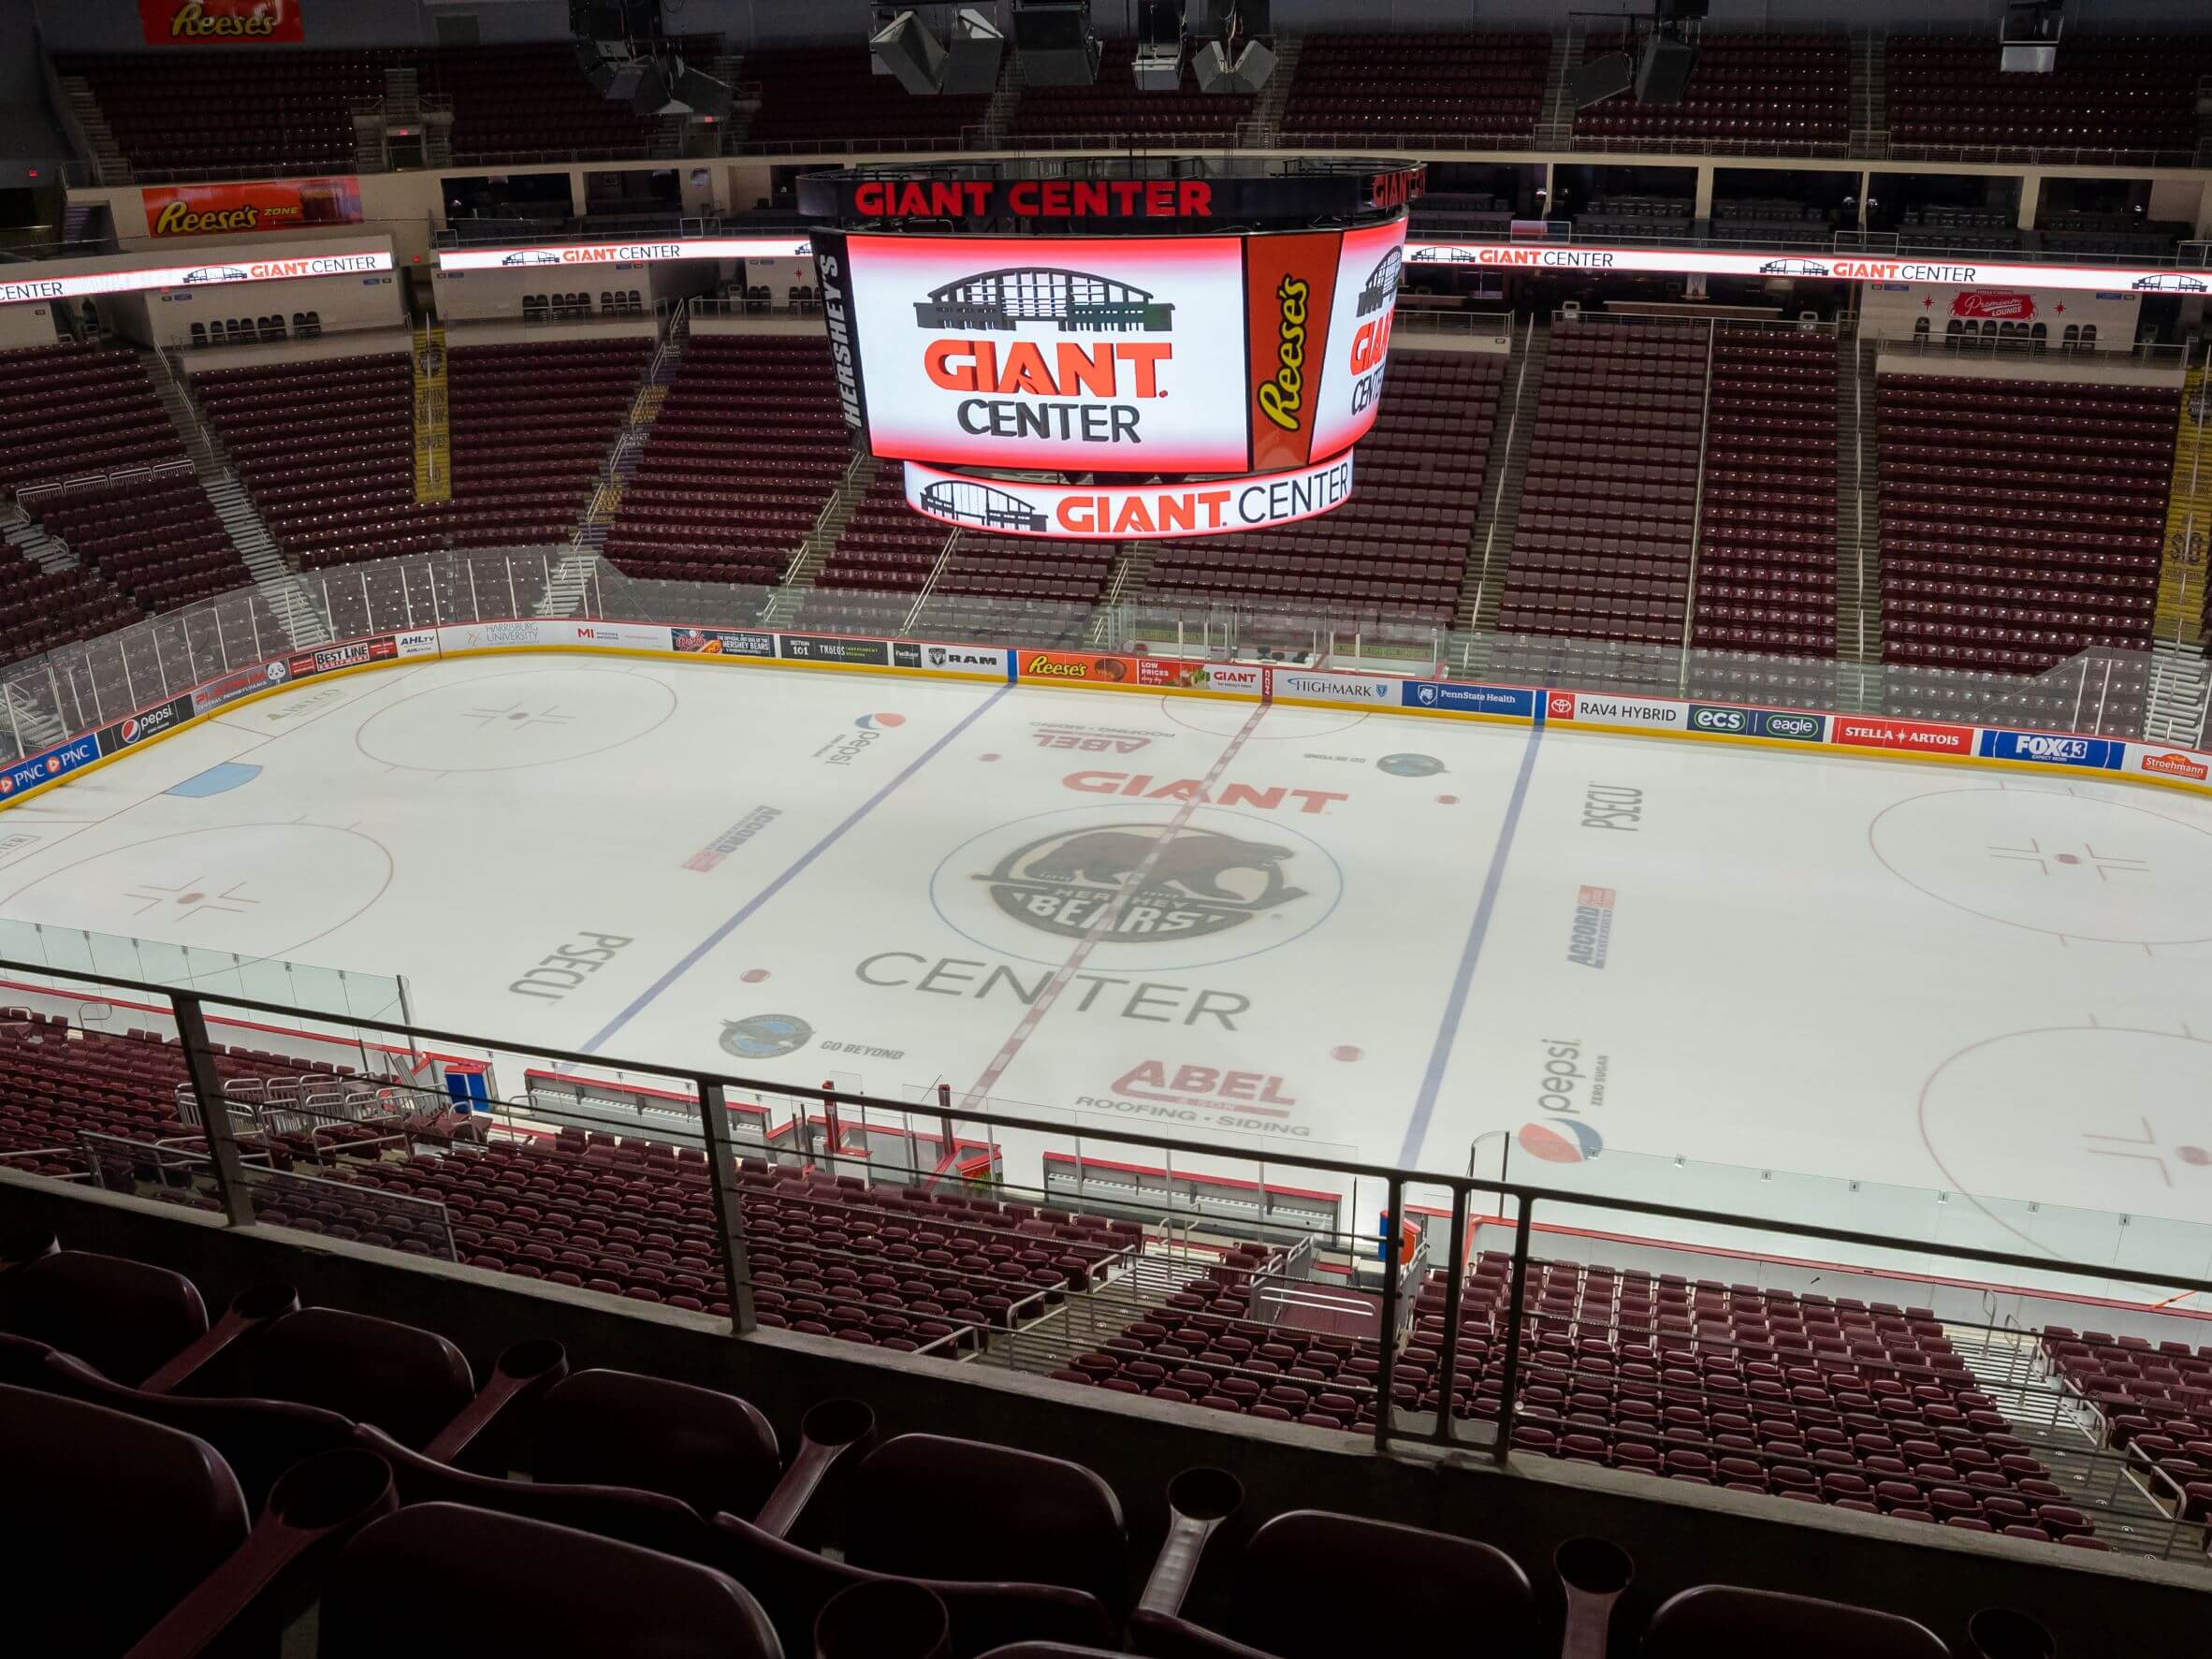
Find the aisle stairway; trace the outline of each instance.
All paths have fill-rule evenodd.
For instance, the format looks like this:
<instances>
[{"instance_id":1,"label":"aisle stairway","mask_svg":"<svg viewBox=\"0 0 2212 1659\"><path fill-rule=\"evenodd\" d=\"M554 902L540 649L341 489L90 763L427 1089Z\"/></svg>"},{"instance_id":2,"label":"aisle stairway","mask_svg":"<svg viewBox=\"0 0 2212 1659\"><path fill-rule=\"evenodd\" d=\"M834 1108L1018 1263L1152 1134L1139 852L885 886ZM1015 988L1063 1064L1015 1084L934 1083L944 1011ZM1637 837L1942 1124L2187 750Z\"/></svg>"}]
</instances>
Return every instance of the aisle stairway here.
<instances>
[{"instance_id":1,"label":"aisle stairway","mask_svg":"<svg viewBox=\"0 0 2212 1659\"><path fill-rule=\"evenodd\" d=\"M553 570L536 614L550 617L575 616L583 608L586 592L595 575L625 488L643 458L653 425L677 377L689 334L689 313L680 308L673 312L606 466L605 473L575 533L568 551Z\"/></svg>"},{"instance_id":2,"label":"aisle stairway","mask_svg":"<svg viewBox=\"0 0 2212 1659\"><path fill-rule=\"evenodd\" d=\"M1497 465L1491 470L1470 537L1468 562L1454 624L1456 630L1493 631L1518 525L1520 497L1535 430L1535 416L1550 335L1550 326L1538 319L1524 328L1507 372L1511 400L1502 400L1498 417L1506 424L1506 439Z\"/></svg>"},{"instance_id":3,"label":"aisle stairway","mask_svg":"<svg viewBox=\"0 0 2212 1659\"><path fill-rule=\"evenodd\" d=\"M771 626L788 626L795 619L805 593L861 502L867 498L880 465L866 453L855 453L814 527L800 545L769 607L767 620Z\"/></svg>"},{"instance_id":4,"label":"aisle stairway","mask_svg":"<svg viewBox=\"0 0 2212 1659\"><path fill-rule=\"evenodd\" d=\"M2212 387L2207 385L2205 366L2201 362L2188 371L2176 443L2161 569L2155 636L2159 641L2202 645L2206 604L2207 549L2212 546Z\"/></svg>"},{"instance_id":5,"label":"aisle stairway","mask_svg":"<svg viewBox=\"0 0 2212 1659\"><path fill-rule=\"evenodd\" d=\"M173 352L148 352L150 376L157 395L181 437L195 472L228 537L265 598L283 623L295 647L306 648L329 642L330 635L312 594L283 554L246 489L231 467L227 451L200 415Z\"/></svg>"},{"instance_id":6,"label":"aisle stairway","mask_svg":"<svg viewBox=\"0 0 2212 1659\"><path fill-rule=\"evenodd\" d=\"M415 392L415 495L418 504L452 500L447 360L444 328L439 323L431 322L414 325L412 353Z\"/></svg>"},{"instance_id":7,"label":"aisle stairway","mask_svg":"<svg viewBox=\"0 0 2212 1659\"><path fill-rule=\"evenodd\" d=\"M1878 446L1874 434L1876 387L1873 353L1854 338L1839 344L1852 358L1838 366L1838 557L1837 653L1841 662L1877 664L1882 662L1881 556L1879 527Z\"/></svg>"},{"instance_id":8,"label":"aisle stairway","mask_svg":"<svg viewBox=\"0 0 2212 1659\"><path fill-rule=\"evenodd\" d=\"M2120 1457L2100 1448L2079 1397L2059 1388L2039 1360L2039 1345L2032 1332L1946 1325L1946 1335L2017 1437L2029 1443L2030 1454L2045 1465L2050 1479L2066 1490L2068 1504L2089 1517L2098 1537L2115 1550L2180 1561L2201 1561L2205 1548L2205 1528L2194 1524L2178 1525L2147 1493Z\"/></svg>"}]
</instances>

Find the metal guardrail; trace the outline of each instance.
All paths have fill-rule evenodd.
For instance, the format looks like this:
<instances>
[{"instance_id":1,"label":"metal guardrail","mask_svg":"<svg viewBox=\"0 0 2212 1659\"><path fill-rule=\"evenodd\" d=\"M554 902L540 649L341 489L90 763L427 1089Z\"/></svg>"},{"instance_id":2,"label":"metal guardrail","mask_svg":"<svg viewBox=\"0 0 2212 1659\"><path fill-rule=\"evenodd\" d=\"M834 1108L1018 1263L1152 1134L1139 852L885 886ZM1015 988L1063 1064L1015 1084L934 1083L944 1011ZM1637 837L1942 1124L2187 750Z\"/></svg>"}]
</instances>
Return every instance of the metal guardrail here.
<instances>
[{"instance_id":1,"label":"metal guardrail","mask_svg":"<svg viewBox=\"0 0 2212 1659\"><path fill-rule=\"evenodd\" d=\"M826 1143L808 1128L793 1142L796 1157L868 1171L867 1154L838 1152L847 1136L896 1123L939 1125L947 1157L933 1170L912 1163L899 1186L957 1182L954 1153L968 1144L1041 1151L1040 1191L1052 1192L1042 1174L1055 1146L1073 1143L1079 1178L1084 1143L1143 1151L1173 1171L1211 1171L1226 1161L1260 1164L1263 1181L1289 1178L1346 1192L1349 1223L1321 1240L1325 1248L1368 1256L1375 1249L1362 1192L1380 1195L1381 1237L1396 1240L1418 1204L1429 1220L1423 1234L1444 1233L1438 1259L1450 1265L1471 1260L1478 1227L1510 1227L1512 1269L1501 1332L1505 1351L1491 1455L1504 1463L1512 1443L1521 1391L1539 1334L1526 1293L1540 1213L1588 1215L1594 1209L1630 1219L1648 1241L1667 1237L1664 1225L1743 1231L1815 1247L1817 1259L1843 1262L1857 1255L1940 1261L1962 1278L1987 1279L1986 1270L2105 1283L2113 1266L1621 1197L1599 1198L1527 1183L1421 1171L1273 1146L1262 1156L1208 1142L1106 1126L1071 1128L1063 1117L1008 1110L993 1099L896 1099L833 1086L808 1087L720 1070L509 1042L505 1039L362 1016L348 1025L436 1053L505 1054L626 1079L660 1079L673 1112L683 1112L687 1095L710 1165L733 1333L747 1336L756 1328L744 1215L747 1200L730 1108L738 1101L780 1101L796 1113L795 1123L826 1125ZM255 1015L289 1013L284 1005L0 959L0 976L25 970L152 1002L173 1017L197 1099L226 1099L207 1026L211 1010ZM1393 1383L1403 1357L1398 1341L1414 1287L1397 1270L1375 1273L1376 1449L1405 1438L1473 1446L1455 1425L1482 1419L1396 1408ZM230 1226L255 1225L258 1196L229 1112L202 1113L209 1180ZM1463 1273L1449 1273L1433 1375L1453 1378L1459 1359ZM2128 1280L2170 1291L2212 1295L2212 1279L2131 1266ZM1287 1251L1317 1230L1275 1224L1271 1234ZM1249 1214L1226 1227L1231 1235L1271 1230Z\"/></svg>"}]
</instances>

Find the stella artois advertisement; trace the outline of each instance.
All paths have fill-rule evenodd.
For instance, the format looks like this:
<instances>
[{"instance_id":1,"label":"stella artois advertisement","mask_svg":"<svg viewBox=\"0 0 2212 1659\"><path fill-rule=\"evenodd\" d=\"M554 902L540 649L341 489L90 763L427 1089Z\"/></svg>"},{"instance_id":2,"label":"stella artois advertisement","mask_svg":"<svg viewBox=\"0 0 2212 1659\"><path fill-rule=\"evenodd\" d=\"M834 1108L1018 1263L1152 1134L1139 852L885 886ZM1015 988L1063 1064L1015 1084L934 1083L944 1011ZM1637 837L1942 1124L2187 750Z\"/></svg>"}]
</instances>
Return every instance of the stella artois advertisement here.
<instances>
[{"instance_id":1,"label":"stella artois advertisement","mask_svg":"<svg viewBox=\"0 0 2212 1659\"><path fill-rule=\"evenodd\" d=\"M1132 473L1231 473L1298 469L1346 449L1373 423L1381 387L1404 226L1399 221L1363 231L1243 236L1014 239L844 235L836 252L849 283L849 325L869 447L880 457L960 466Z\"/></svg>"},{"instance_id":2,"label":"stella artois advertisement","mask_svg":"<svg viewBox=\"0 0 2212 1659\"><path fill-rule=\"evenodd\" d=\"M139 0L143 41L150 46L213 45L252 46L302 42L305 37L301 11L302 0Z\"/></svg>"},{"instance_id":3,"label":"stella artois advertisement","mask_svg":"<svg viewBox=\"0 0 2212 1659\"><path fill-rule=\"evenodd\" d=\"M304 226L362 223L363 215L357 178L348 176L182 186L144 187L141 192L149 235L161 240L214 235L238 235L294 232Z\"/></svg>"}]
</instances>

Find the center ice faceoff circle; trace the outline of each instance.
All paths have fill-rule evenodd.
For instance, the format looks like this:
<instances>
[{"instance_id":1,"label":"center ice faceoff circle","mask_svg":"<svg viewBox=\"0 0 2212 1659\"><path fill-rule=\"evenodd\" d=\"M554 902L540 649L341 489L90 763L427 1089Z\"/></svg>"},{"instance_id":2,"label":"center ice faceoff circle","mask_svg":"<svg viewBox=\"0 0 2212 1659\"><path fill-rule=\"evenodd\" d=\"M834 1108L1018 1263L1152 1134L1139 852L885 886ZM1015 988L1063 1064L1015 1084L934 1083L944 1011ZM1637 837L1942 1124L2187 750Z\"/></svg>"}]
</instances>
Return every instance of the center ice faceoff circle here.
<instances>
[{"instance_id":1,"label":"center ice faceoff circle","mask_svg":"<svg viewBox=\"0 0 2212 1659\"><path fill-rule=\"evenodd\" d=\"M1087 937L1099 962L1150 971L1198 968L1274 949L1304 936L1330 915L1342 896L1343 878L1336 860L1312 838L1283 823L1204 806L1181 818L1175 808L1129 803L1041 813L990 829L953 849L932 873L931 900L947 924L977 945L1009 958L1057 966Z\"/></svg>"},{"instance_id":2,"label":"center ice faceoff circle","mask_svg":"<svg viewBox=\"0 0 2212 1659\"><path fill-rule=\"evenodd\" d=\"M2176 944L2212 938L2212 833L2160 810L2051 790L1966 788L1921 794L1888 807L1874 818L1869 831L1870 848L1890 872L1928 896L1995 922L2075 939L2147 945Z\"/></svg>"},{"instance_id":3,"label":"center ice faceoff circle","mask_svg":"<svg viewBox=\"0 0 2212 1659\"><path fill-rule=\"evenodd\" d=\"M649 733L667 720L677 707L674 691L654 677L619 669L550 668L482 675L436 683L391 705L362 724L357 742L364 755L391 766L433 773L502 771L578 760L621 746Z\"/></svg>"}]
</instances>

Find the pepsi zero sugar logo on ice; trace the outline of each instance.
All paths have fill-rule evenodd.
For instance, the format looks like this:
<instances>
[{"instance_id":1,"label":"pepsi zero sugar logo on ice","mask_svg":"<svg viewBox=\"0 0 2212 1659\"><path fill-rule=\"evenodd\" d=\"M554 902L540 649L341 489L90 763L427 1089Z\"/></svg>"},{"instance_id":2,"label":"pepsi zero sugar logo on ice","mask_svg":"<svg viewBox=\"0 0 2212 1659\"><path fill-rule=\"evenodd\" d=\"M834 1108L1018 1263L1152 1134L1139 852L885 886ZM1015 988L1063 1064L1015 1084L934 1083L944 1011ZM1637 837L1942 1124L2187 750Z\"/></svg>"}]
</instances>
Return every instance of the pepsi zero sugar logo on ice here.
<instances>
[{"instance_id":1,"label":"pepsi zero sugar logo on ice","mask_svg":"<svg viewBox=\"0 0 2212 1659\"><path fill-rule=\"evenodd\" d=\"M1604 1148L1602 1134L1580 1115L1604 1102L1608 1056L1596 1055L1586 1062L1581 1040L1543 1040L1544 1060L1535 1103L1548 1116L1523 1125L1516 1138L1522 1151L1548 1162L1577 1163L1597 1157Z\"/></svg>"},{"instance_id":2,"label":"pepsi zero sugar logo on ice","mask_svg":"<svg viewBox=\"0 0 2212 1659\"><path fill-rule=\"evenodd\" d=\"M1048 836L1012 851L983 878L998 909L1025 924L1071 938L1082 938L1102 922L1110 938L1201 937L1244 925L1264 912L1305 895L1286 880L1281 867L1293 849L1187 827L1177 834L1157 824L1132 823L1081 829Z\"/></svg>"}]
</instances>

